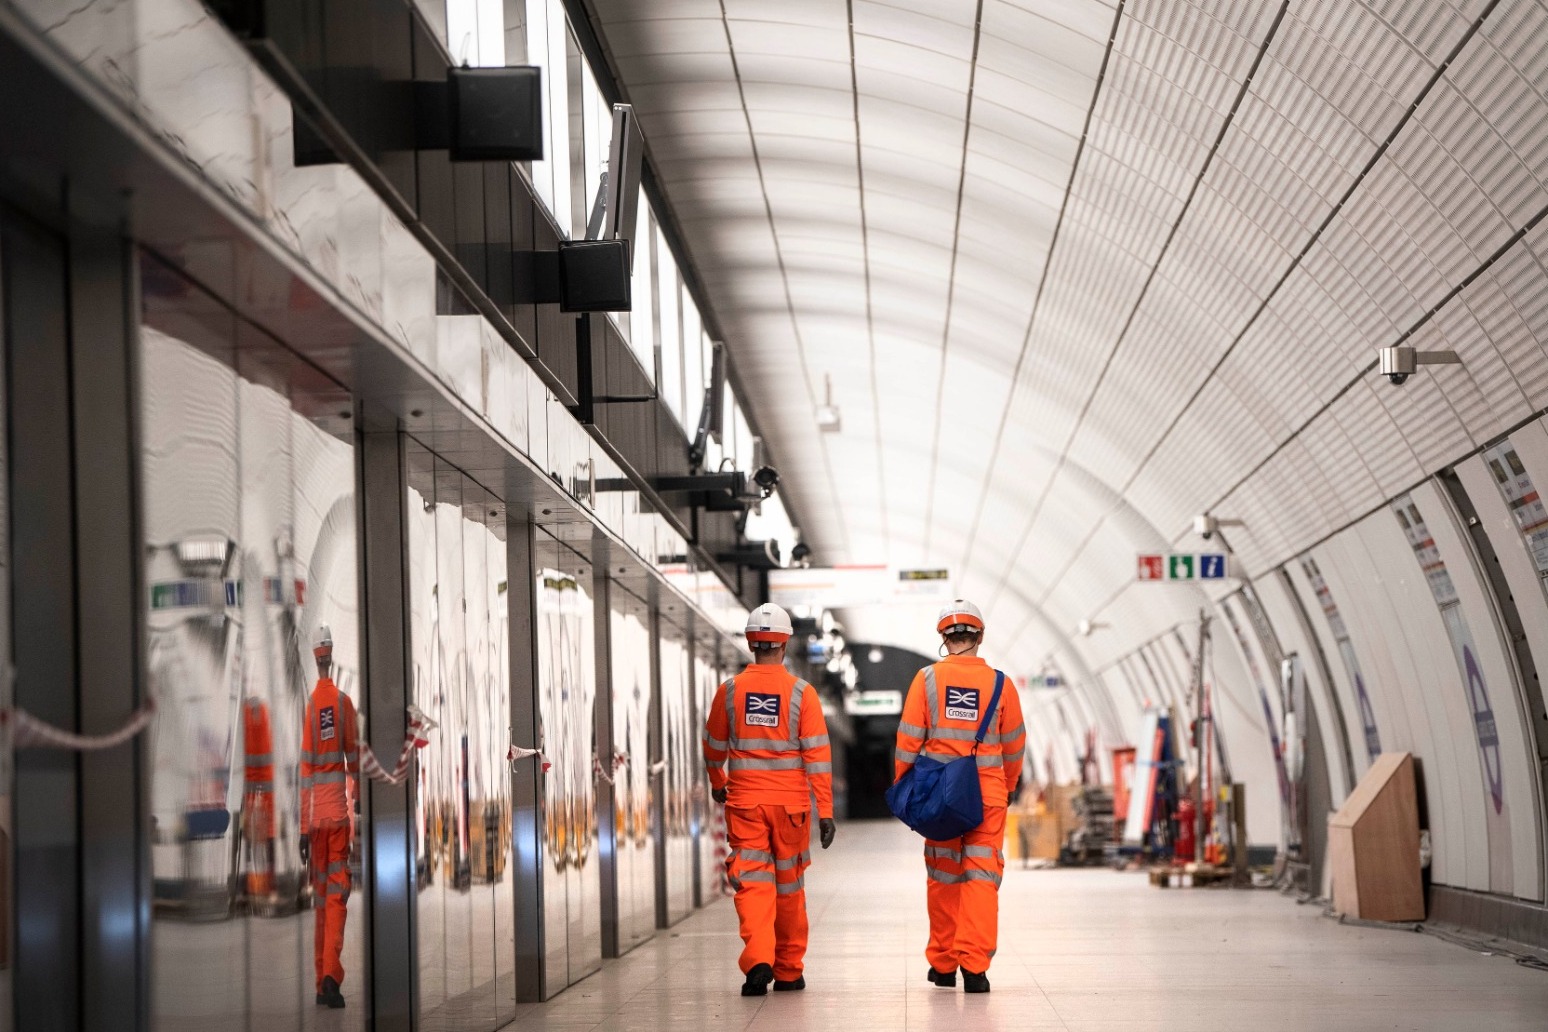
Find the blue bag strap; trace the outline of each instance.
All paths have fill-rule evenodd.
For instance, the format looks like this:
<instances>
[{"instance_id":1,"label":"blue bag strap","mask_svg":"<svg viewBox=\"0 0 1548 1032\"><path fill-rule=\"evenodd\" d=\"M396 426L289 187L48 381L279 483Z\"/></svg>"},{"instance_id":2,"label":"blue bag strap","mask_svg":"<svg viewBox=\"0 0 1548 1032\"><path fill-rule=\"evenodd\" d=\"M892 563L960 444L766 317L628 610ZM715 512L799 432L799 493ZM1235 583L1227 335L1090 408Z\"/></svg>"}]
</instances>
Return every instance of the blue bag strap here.
<instances>
[{"instance_id":1,"label":"blue bag strap","mask_svg":"<svg viewBox=\"0 0 1548 1032\"><path fill-rule=\"evenodd\" d=\"M996 670L996 679L990 702L981 720L980 725L975 736L975 748L982 743L987 734L990 721L997 715L997 707L1000 700L1005 679L1004 672Z\"/></svg>"}]
</instances>

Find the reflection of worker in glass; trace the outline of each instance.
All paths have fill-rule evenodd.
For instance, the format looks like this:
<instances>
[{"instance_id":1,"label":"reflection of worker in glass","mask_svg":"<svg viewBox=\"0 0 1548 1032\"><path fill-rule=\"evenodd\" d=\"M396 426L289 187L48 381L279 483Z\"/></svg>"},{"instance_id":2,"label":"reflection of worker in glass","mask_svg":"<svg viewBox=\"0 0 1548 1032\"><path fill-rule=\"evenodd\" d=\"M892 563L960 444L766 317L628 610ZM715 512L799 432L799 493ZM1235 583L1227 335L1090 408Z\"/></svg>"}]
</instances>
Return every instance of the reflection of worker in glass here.
<instances>
[{"instance_id":1,"label":"reflection of worker in glass","mask_svg":"<svg viewBox=\"0 0 1548 1032\"><path fill-rule=\"evenodd\" d=\"M333 641L328 627L322 626L314 650L319 676L307 706L301 751L301 846L303 862L309 865L315 915L316 1004L340 1009L346 1005L340 989L344 976L341 958L351 882L349 866L354 838L351 803L357 792L358 758L355 706L331 679Z\"/></svg>"},{"instance_id":2,"label":"reflection of worker in glass","mask_svg":"<svg viewBox=\"0 0 1548 1032\"><path fill-rule=\"evenodd\" d=\"M244 796L242 811L245 822L244 833L250 852L250 864L247 876L247 892L254 902L267 901L275 894L275 830L273 754L269 708L258 696L249 696L244 703Z\"/></svg>"}]
</instances>

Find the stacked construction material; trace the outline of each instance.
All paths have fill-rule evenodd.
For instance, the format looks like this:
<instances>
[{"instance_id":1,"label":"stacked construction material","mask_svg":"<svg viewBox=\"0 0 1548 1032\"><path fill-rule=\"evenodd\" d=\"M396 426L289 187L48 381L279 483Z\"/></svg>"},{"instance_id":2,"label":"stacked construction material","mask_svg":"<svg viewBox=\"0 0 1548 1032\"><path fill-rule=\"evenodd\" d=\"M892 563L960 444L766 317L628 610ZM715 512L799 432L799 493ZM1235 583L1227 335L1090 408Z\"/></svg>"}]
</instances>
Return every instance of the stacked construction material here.
<instances>
[{"instance_id":1,"label":"stacked construction material","mask_svg":"<svg viewBox=\"0 0 1548 1032\"><path fill-rule=\"evenodd\" d=\"M1074 819L1059 855L1061 864L1076 866L1103 864L1105 850L1116 840L1113 795L1109 787L1098 785L1080 787L1071 800Z\"/></svg>"}]
</instances>

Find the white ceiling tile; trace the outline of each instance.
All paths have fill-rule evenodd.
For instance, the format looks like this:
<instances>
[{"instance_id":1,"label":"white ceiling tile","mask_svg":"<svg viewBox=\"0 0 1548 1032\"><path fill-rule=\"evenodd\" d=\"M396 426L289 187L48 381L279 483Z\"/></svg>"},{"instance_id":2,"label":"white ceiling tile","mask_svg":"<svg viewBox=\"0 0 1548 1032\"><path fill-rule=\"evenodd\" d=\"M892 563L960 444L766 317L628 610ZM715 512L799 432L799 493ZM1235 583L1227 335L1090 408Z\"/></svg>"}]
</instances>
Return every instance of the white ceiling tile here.
<instances>
[{"instance_id":1,"label":"white ceiling tile","mask_svg":"<svg viewBox=\"0 0 1548 1032\"><path fill-rule=\"evenodd\" d=\"M974 71L973 4L854 0L854 69L845 0L726 1L738 57L734 68L715 4L686 0L640 5L606 0L596 8L625 85L638 102L655 163L738 365L769 386L748 403L782 459L797 522L836 559L945 561L1026 628L1028 665L1055 647L1072 622L1106 603L1125 621L1108 642L1074 647L1115 658L1198 607L1198 593L1132 590L1134 549L1169 545L1196 512L1220 504L1251 516L1239 552L1263 570L1548 403L1548 221L1483 270L1509 236L1542 210L1548 184L1547 10L1536 4L1499 5L1417 110L1417 93L1481 11L1479 4L1292 4L1223 137L1219 131L1279 4L1272 0L1127 3L1100 91L1096 89L1115 7L1096 0L984 0ZM1368 372L1375 350L1416 325L1415 345L1458 349L1467 365L1435 370L1397 392ZM842 435L817 435L809 406L825 372L846 415ZM1404 118L1409 122L1362 181L1361 171ZM1467 277L1471 286L1430 314Z\"/></svg>"}]
</instances>

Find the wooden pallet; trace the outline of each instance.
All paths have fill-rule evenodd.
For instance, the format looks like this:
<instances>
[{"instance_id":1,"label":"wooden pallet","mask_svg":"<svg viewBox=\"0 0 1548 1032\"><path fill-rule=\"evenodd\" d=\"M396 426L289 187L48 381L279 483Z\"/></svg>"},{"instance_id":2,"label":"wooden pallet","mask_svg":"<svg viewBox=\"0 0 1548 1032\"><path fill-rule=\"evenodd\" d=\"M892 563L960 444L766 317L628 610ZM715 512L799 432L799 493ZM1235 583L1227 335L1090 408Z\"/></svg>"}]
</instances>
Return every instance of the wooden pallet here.
<instances>
[{"instance_id":1,"label":"wooden pallet","mask_svg":"<svg viewBox=\"0 0 1548 1032\"><path fill-rule=\"evenodd\" d=\"M1189 863L1185 864L1152 866L1149 872L1150 883L1154 886L1162 888L1173 887L1205 887L1220 884L1229 884L1233 873L1228 869L1209 864Z\"/></svg>"}]
</instances>

